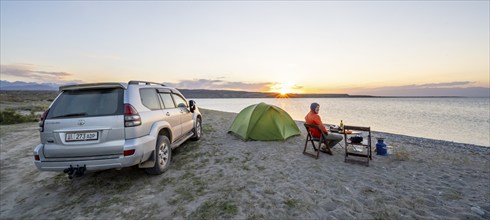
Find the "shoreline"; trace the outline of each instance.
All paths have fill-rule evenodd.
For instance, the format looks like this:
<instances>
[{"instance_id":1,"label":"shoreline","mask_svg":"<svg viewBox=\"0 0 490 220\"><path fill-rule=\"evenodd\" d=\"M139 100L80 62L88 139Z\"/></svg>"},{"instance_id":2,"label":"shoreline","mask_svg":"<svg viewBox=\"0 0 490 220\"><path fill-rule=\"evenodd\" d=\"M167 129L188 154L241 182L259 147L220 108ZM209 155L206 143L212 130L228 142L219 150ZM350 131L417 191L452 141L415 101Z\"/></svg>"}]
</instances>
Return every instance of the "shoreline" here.
<instances>
[{"instance_id":1,"label":"shoreline","mask_svg":"<svg viewBox=\"0 0 490 220\"><path fill-rule=\"evenodd\" d=\"M197 142L189 141L172 152L172 160L168 171L158 176L149 176L142 170L135 168L88 173L82 177L71 180L63 173L38 171L34 165L32 151L39 142L37 123L30 123L0 126L1 141L0 219L65 218L136 219L140 218L205 219L225 218L230 219L490 219L490 191L487 184L490 179L490 149L473 145L469 145L372 131L373 137L386 136L387 145L394 146L392 155L382 156L374 154L369 167L344 162L344 149L338 146L332 148L333 156L322 153L317 160L302 154L306 133L301 121L296 122L302 134L283 141L243 141L227 132L236 114L205 109L201 109L203 114L203 138Z\"/></svg>"},{"instance_id":2,"label":"shoreline","mask_svg":"<svg viewBox=\"0 0 490 220\"><path fill-rule=\"evenodd\" d=\"M421 137L407 135L387 132L378 131L372 130L372 132L375 132L379 134L383 134L387 136L396 136L408 138L415 138L433 142L441 142L437 144L440 144L449 145L449 147L454 147L473 148L477 148L475 149L483 148L483 151L490 150L490 146L479 145L477 144L466 143L437 139ZM237 114L239 114L237 112L223 111L204 108L198 108L201 110L220 112L226 113ZM293 120L296 122L301 124L304 123L304 120ZM303 127L298 125L299 129L304 129ZM333 125L328 123L324 125Z\"/></svg>"}]
</instances>

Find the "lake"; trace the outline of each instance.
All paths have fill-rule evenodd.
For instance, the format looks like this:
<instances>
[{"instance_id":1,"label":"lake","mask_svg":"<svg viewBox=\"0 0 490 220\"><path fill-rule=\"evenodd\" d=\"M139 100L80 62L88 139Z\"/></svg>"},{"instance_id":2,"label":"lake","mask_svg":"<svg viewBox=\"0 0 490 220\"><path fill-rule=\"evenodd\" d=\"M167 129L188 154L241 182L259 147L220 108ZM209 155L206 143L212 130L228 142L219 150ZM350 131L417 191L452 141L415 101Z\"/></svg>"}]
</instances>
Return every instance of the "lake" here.
<instances>
[{"instance_id":1,"label":"lake","mask_svg":"<svg viewBox=\"0 0 490 220\"><path fill-rule=\"evenodd\" d=\"M304 116L308 113L310 104L315 101L320 104L320 117L324 123L338 125L342 119L345 125L370 126L371 130L405 135L473 144L490 147L490 98L288 98L243 98L231 99L194 99L199 107L215 110L239 113L244 107L262 102L280 107L290 114L294 120L304 121Z\"/></svg>"}]
</instances>

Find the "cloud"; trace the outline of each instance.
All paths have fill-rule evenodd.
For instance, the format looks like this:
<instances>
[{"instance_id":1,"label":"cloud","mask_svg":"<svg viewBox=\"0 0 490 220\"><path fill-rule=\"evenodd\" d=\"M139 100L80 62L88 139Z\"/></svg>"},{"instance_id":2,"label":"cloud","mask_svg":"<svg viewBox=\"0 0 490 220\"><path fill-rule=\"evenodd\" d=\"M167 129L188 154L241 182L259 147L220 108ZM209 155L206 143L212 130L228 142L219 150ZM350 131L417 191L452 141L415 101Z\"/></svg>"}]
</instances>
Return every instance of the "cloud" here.
<instances>
[{"instance_id":1,"label":"cloud","mask_svg":"<svg viewBox=\"0 0 490 220\"><path fill-rule=\"evenodd\" d=\"M456 82L438 83L432 83L428 84L416 85L414 86L421 88L434 88L445 87L460 86L472 84L476 83L475 82L465 81L458 81L460 82Z\"/></svg>"},{"instance_id":2,"label":"cloud","mask_svg":"<svg viewBox=\"0 0 490 220\"><path fill-rule=\"evenodd\" d=\"M276 83L271 83L270 86L271 88L278 87L282 87L287 86L288 89L295 90L300 90L304 88L305 87L300 85L294 84L287 84L275 82Z\"/></svg>"},{"instance_id":3,"label":"cloud","mask_svg":"<svg viewBox=\"0 0 490 220\"><path fill-rule=\"evenodd\" d=\"M442 88L458 86L464 86L473 84L476 82L464 81L457 81L455 82L447 82L439 83L417 84L406 85L400 86L392 86L373 88L376 89L410 89L429 88Z\"/></svg>"},{"instance_id":4,"label":"cloud","mask_svg":"<svg viewBox=\"0 0 490 220\"><path fill-rule=\"evenodd\" d=\"M0 73L4 76L12 76L24 78L31 80L45 82L66 82L65 77L71 76L71 73L63 72L55 72L39 70L37 65L29 64L16 64L14 65L0 65Z\"/></svg>"},{"instance_id":5,"label":"cloud","mask_svg":"<svg viewBox=\"0 0 490 220\"><path fill-rule=\"evenodd\" d=\"M165 83L166 85L174 87L181 89L202 89L225 90L236 90L257 91L269 91L271 83L268 82L264 83L249 83L239 82L227 81L219 79L214 80L204 79L194 79L192 80L182 80L177 83Z\"/></svg>"}]
</instances>

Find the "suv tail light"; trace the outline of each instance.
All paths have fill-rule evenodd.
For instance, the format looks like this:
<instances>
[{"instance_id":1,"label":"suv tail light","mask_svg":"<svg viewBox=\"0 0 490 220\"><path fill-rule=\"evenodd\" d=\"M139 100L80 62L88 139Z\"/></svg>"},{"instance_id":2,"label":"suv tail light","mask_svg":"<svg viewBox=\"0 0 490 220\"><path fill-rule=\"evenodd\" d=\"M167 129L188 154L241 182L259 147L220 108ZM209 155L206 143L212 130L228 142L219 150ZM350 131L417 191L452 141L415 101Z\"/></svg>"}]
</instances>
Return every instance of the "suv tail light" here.
<instances>
[{"instance_id":1,"label":"suv tail light","mask_svg":"<svg viewBox=\"0 0 490 220\"><path fill-rule=\"evenodd\" d=\"M127 150L123 151L123 155L126 156L130 156L134 154L135 153L135 149L129 149L131 150Z\"/></svg>"},{"instance_id":2,"label":"suv tail light","mask_svg":"<svg viewBox=\"0 0 490 220\"><path fill-rule=\"evenodd\" d=\"M44 112L43 113L40 117L39 126L39 131L42 132L43 132L44 128L44 122L46 118L47 114L49 110L49 109Z\"/></svg>"},{"instance_id":3,"label":"suv tail light","mask_svg":"<svg viewBox=\"0 0 490 220\"><path fill-rule=\"evenodd\" d=\"M141 125L141 118L139 114L135 108L131 105L126 103L125 105L124 103L124 123L125 127L130 127L137 126Z\"/></svg>"}]
</instances>

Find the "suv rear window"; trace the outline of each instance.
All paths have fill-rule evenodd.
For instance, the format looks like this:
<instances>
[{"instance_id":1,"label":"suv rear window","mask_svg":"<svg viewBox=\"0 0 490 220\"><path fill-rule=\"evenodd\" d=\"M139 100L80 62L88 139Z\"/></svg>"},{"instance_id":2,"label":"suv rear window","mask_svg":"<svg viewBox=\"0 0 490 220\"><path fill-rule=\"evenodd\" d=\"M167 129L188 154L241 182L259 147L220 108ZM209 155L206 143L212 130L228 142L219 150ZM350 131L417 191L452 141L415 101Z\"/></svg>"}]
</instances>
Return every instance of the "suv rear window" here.
<instances>
[{"instance_id":1,"label":"suv rear window","mask_svg":"<svg viewBox=\"0 0 490 220\"><path fill-rule=\"evenodd\" d=\"M123 96L124 90L119 88L115 89L111 88L112 89L98 89L84 90L64 91L49 110L47 117L46 119L72 117L91 117L98 116L121 115L123 114Z\"/></svg>"}]
</instances>

